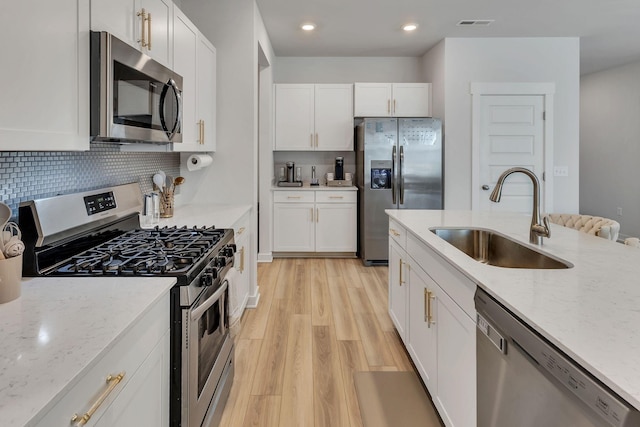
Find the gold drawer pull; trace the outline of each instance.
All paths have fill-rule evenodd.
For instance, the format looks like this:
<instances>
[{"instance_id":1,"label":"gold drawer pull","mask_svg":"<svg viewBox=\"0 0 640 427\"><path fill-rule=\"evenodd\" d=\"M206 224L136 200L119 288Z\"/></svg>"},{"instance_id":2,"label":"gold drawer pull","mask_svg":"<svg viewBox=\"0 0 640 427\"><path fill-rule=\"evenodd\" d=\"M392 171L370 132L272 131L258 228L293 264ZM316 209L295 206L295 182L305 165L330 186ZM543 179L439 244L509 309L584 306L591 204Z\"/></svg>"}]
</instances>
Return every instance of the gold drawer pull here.
<instances>
[{"instance_id":1,"label":"gold drawer pull","mask_svg":"<svg viewBox=\"0 0 640 427\"><path fill-rule=\"evenodd\" d=\"M240 265L240 273L242 273L244 271L245 267L245 250L244 246L243 246L240 251L241 252Z\"/></svg>"},{"instance_id":2,"label":"gold drawer pull","mask_svg":"<svg viewBox=\"0 0 640 427\"><path fill-rule=\"evenodd\" d=\"M302 197L300 196L287 196L287 199L299 199Z\"/></svg>"},{"instance_id":3,"label":"gold drawer pull","mask_svg":"<svg viewBox=\"0 0 640 427\"><path fill-rule=\"evenodd\" d=\"M403 275L403 262L401 258L399 261L399 286L402 286L403 282L404 284Z\"/></svg>"},{"instance_id":4,"label":"gold drawer pull","mask_svg":"<svg viewBox=\"0 0 640 427\"><path fill-rule=\"evenodd\" d=\"M329 196L330 199L342 199L345 197L343 196Z\"/></svg>"},{"instance_id":5,"label":"gold drawer pull","mask_svg":"<svg viewBox=\"0 0 640 427\"><path fill-rule=\"evenodd\" d=\"M121 381L125 377L125 372L122 372L116 376L109 375L105 378L108 385L107 389L103 392L85 414L80 417L77 413L72 416L71 422L77 422L75 427L79 427L85 425L90 419L109 395Z\"/></svg>"},{"instance_id":6,"label":"gold drawer pull","mask_svg":"<svg viewBox=\"0 0 640 427\"><path fill-rule=\"evenodd\" d=\"M400 235L400 233L396 230L392 228L389 229L389 230L394 236L399 237Z\"/></svg>"},{"instance_id":7,"label":"gold drawer pull","mask_svg":"<svg viewBox=\"0 0 640 427\"><path fill-rule=\"evenodd\" d=\"M237 232L237 233L235 234L240 235L245 231L245 227L240 227Z\"/></svg>"}]
</instances>

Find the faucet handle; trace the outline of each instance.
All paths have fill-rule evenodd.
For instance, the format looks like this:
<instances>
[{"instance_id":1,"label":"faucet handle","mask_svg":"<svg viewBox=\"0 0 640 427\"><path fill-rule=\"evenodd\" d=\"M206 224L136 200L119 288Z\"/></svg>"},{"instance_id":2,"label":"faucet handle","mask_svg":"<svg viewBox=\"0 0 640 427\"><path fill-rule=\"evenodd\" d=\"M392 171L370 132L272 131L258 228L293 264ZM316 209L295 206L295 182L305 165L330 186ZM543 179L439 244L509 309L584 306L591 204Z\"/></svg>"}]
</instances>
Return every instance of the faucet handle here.
<instances>
[{"instance_id":1,"label":"faucet handle","mask_svg":"<svg viewBox=\"0 0 640 427\"><path fill-rule=\"evenodd\" d=\"M548 215L544 215L543 218L543 223L546 230L546 237L549 238L551 237L549 221L549 217Z\"/></svg>"},{"instance_id":2,"label":"faucet handle","mask_svg":"<svg viewBox=\"0 0 640 427\"><path fill-rule=\"evenodd\" d=\"M542 219L542 224L536 224L532 225L532 230L535 235L536 235L549 238L550 236L550 232L549 221L548 216L544 216Z\"/></svg>"}]
</instances>

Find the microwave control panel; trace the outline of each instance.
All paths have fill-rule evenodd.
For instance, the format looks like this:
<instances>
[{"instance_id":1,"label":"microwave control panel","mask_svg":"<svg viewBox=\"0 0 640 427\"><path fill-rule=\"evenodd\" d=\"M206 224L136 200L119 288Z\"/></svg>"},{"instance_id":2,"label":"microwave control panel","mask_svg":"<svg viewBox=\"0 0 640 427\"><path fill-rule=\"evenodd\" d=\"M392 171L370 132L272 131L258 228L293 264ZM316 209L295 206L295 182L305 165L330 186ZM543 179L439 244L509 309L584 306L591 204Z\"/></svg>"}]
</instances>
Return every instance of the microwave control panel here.
<instances>
[{"instance_id":1,"label":"microwave control panel","mask_svg":"<svg viewBox=\"0 0 640 427\"><path fill-rule=\"evenodd\" d=\"M116 208L116 203L114 195L112 191L83 197L87 213L89 216L103 212L109 210Z\"/></svg>"}]
</instances>

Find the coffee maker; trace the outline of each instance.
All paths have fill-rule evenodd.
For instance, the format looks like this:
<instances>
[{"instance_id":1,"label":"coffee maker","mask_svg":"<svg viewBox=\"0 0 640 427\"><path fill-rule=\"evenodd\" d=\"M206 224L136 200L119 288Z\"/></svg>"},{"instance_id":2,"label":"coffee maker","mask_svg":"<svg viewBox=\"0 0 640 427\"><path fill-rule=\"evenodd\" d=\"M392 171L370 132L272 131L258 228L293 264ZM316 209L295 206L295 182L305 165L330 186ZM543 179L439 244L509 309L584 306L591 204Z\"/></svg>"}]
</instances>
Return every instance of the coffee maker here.
<instances>
[{"instance_id":1,"label":"coffee maker","mask_svg":"<svg viewBox=\"0 0 640 427\"><path fill-rule=\"evenodd\" d=\"M277 185L283 187L298 187L302 186L301 174L300 167L296 168L294 162L290 161L286 163L284 168L280 167L280 177Z\"/></svg>"},{"instance_id":2,"label":"coffee maker","mask_svg":"<svg viewBox=\"0 0 640 427\"><path fill-rule=\"evenodd\" d=\"M334 179L337 180L343 180L345 179L344 174L344 157L340 156L335 158Z\"/></svg>"}]
</instances>

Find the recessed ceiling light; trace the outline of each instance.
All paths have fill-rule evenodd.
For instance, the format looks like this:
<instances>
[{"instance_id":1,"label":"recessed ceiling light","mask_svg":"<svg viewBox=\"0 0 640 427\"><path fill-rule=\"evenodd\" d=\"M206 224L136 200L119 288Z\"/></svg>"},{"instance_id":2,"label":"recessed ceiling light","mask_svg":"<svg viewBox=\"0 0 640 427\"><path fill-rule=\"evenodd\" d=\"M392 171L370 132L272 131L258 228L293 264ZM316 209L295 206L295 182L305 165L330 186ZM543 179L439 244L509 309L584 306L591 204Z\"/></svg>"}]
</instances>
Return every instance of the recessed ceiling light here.
<instances>
[{"instance_id":1,"label":"recessed ceiling light","mask_svg":"<svg viewBox=\"0 0 640 427\"><path fill-rule=\"evenodd\" d=\"M411 23L403 25L402 29L405 31L409 31L407 32L413 31L417 29L418 25L414 23Z\"/></svg>"},{"instance_id":2,"label":"recessed ceiling light","mask_svg":"<svg viewBox=\"0 0 640 427\"><path fill-rule=\"evenodd\" d=\"M315 29L316 28L315 24L311 23L305 23L301 25L301 29L307 31L311 31Z\"/></svg>"}]
</instances>

